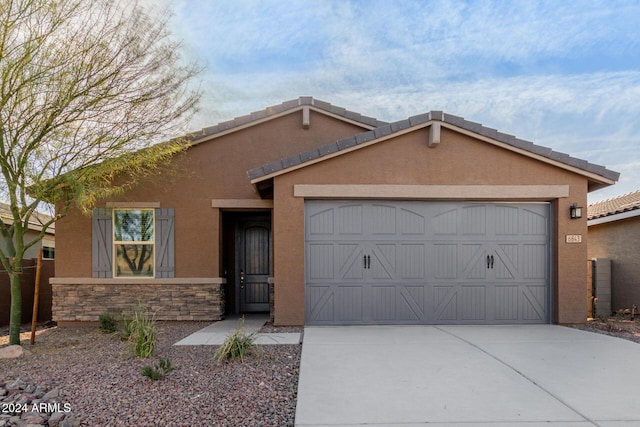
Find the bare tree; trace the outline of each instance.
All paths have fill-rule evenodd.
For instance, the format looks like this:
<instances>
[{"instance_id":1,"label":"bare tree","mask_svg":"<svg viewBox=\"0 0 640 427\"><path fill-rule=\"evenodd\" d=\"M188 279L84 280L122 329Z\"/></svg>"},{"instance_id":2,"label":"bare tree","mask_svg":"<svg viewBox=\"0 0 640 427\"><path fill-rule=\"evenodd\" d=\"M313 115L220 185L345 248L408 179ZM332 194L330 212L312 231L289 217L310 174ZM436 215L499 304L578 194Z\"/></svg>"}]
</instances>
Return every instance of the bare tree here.
<instances>
[{"instance_id":1,"label":"bare tree","mask_svg":"<svg viewBox=\"0 0 640 427\"><path fill-rule=\"evenodd\" d=\"M0 164L1 177L0 197L9 203L12 218L9 226L0 226L0 235L7 243L5 251L0 248L0 262L11 278L10 344L19 344L21 308L20 277L25 251L40 241L48 227L75 205L86 211L98 200L129 188L186 146L178 140L156 144L172 135L184 134L184 126L195 110L200 91L192 88L193 79L199 71L196 65L183 62L179 55L179 44L173 40L167 30L168 13L162 11L152 14L136 2L104 0L3 0L0 4ZM39 237L25 242L29 219L43 217L36 214L45 202L57 205L51 220L43 221Z\"/></svg>"}]
</instances>

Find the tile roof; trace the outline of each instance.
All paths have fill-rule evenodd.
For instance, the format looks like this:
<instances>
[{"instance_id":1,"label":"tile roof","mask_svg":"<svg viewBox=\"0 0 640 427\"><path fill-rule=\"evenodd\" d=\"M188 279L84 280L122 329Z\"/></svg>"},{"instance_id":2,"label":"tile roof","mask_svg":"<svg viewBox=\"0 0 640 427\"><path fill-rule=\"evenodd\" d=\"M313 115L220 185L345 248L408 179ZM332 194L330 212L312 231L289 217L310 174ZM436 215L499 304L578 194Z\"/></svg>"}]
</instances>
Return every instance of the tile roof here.
<instances>
[{"instance_id":1,"label":"tile roof","mask_svg":"<svg viewBox=\"0 0 640 427\"><path fill-rule=\"evenodd\" d=\"M41 230L42 224L39 219L39 218L44 222L48 221L52 218L48 215L40 213L34 213L29 220L29 229L34 230ZM12 215L10 209L10 205L0 202L0 220L5 224L10 225L12 222ZM47 227L47 234L55 234L55 223Z\"/></svg>"},{"instance_id":2,"label":"tile roof","mask_svg":"<svg viewBox=\"0 0 640 427\"><path fill-rule=\"evenodd\" d=\"M587 213L588 220L609 216L634 210L640 209L640 191L636 191L627 194L595 203L588 206Z\"/></svg>"},{"instance_id":3,"label":"tile roof","mask_svg":"<svg viewBox=\"0 0 640 427\"><path fill-rule=\"evenodd\" d=\"M197 143L201 140L209 138L235 129L253 125L269 119L275 116L285 113L299 110L306 106L311 107L317 111L322 111L326 113L344 118L346 120L359 123L369 128L373 128L387 125L387 123L368 116L339 107L327 102L305 96L297 99L286 101L278 105L271 106L261 110L223 122L213 126L204 128L198 131L191 132L188 136L189 140Z\"/></svg>"},{"instance_id":4,"label":"tile roof","mask_svg":"<svg viewBox=\"0 0 640 427\"><path fill-rule=\"evenodd\" d=\"M423 125L431 121L437 121L455 126L482 136L487 137L517 149L523 150L564 164L602 177L608 180L617 181L620 173L609 170L602 166L588 162L531 142L517 138L512 135L502 133L496 130L451 114L447 114L441 111L431 111L426 113L388 124L381 125L372 130L332 143L320 147L316 149L300 153L296 155L263 165L263 166L247 171L248 178L253 181L296 165L300 165L362 143L374 140L416 126Z\"/></svg>"}]
</instances>

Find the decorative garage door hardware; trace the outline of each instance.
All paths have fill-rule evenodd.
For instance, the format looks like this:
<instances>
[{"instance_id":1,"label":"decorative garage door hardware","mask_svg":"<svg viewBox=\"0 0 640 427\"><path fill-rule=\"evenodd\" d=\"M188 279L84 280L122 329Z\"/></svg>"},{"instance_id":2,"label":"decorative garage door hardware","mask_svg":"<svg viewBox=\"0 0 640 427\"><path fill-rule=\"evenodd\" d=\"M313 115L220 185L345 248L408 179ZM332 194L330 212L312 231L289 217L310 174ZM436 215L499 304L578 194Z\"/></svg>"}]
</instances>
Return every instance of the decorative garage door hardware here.
<instances>
[{"instance_id":1,"label":"decorative garage door hardware","mask_svg":"<svg viewBox=\"0 0 640 427\"><path fill-rule=\"evenodd\" d=\"M493 269L494 263L494 256L492 255L487 255L487 269Z\"/></svg>"},{"instance_id":2,"label":"decorative garage door hardware","mask_svg":"<svg viewBox=\"0 0 640 427\"><path fill-rule=\"evenodd\" d=\"M364 269L370 269L371 263L371 259L370 255L364 255L363 259L364 263Z\"/></svg>"},{"instance_id":3,"label":"decorative garage door hardware","mask_svg":"<svg viewBox=\"0 0 640 427\"><path fill-rule=\"evenodd\" d=\"M364 265L364 269L370 269L371 267L371 256L369 255L364 255L363 259ZM493 269L494 267L494 256L492 255L487 255L487 269Z\"/></svg>"}]
</instances>

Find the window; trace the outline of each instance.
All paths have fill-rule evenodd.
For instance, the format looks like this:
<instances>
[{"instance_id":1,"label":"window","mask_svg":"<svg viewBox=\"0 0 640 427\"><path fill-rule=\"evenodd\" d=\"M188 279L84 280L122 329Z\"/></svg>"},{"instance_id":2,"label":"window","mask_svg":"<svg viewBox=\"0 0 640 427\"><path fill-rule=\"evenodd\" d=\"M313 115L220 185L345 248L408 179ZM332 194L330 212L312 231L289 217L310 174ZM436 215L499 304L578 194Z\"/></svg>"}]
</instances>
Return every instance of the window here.
<instances>
[{"instance_id":1,"label":"window","mask_svg":"<svg viewBox=\"0 0 640 427\"><path fill-rule=\"evenodd\" d=\"M154 251L155 247L154 231L154 209L113 209L113 241L115 258L114 267L114 277L155 277L154 269L155 265Z\"/></svg>"},{"instance_id":2,"label":"window","mask_svg":"<svg viewBox=\"0 0 640 427\"><path fill-rule=\"evenodd\" d=\"M52 238L44 237L42 241L43 257L43 259L54 259L55 257L55 242Z\"/></svg>"},{"instance_id":3,"label":"window","mask_svg":"<svg viewBox=\"0 0 640 427\"><path fill-rule=\"evenodd\" d=\"M141 204L131 207L95 208L92 213L92 278L171 278L175 277L174 240L174 210L170 208L148 208Z\"/></svg>"}]
</instances>

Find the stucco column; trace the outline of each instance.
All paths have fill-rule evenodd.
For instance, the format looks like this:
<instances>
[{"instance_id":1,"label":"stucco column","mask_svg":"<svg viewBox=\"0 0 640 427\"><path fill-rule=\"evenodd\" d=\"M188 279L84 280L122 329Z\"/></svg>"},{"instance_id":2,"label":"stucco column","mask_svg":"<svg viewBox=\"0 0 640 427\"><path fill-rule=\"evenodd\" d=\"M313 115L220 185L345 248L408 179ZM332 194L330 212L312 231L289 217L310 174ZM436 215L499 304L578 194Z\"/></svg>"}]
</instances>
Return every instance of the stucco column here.
<instances>
[{"instance_id":1,"label":"stucco column","mask_svg":"<svg viewBox=\"0 0 640 427\"><path fill-rule=\"evenodd\" d=\"M286 176L277 178L277 182L274 187L273 228L274 252L275 308L275 325L304 325L304 320L304 219L304 199L291 197L293 193L293 185L286 182Z\"/></svg>"}]
</instances>

